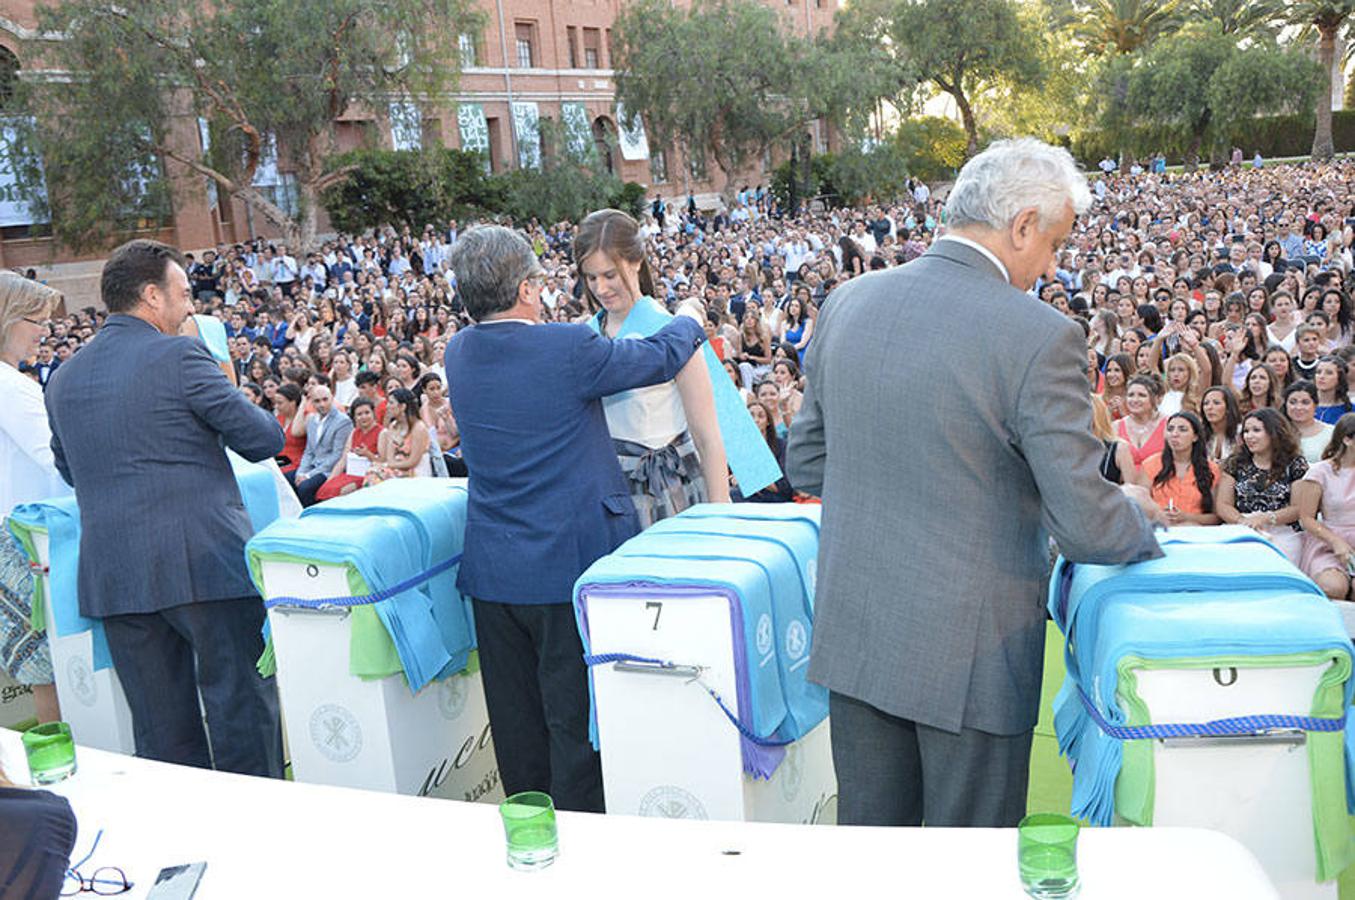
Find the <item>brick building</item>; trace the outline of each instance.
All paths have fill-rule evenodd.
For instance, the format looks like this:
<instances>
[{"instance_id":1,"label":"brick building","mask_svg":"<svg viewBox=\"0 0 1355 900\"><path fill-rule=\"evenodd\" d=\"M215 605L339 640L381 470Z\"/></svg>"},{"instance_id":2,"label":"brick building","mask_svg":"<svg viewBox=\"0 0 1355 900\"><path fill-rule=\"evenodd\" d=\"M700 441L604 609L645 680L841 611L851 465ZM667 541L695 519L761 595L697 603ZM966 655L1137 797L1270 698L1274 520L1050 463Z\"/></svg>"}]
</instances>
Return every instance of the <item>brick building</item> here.
<instances>
[{"instance_id":1,"label":"brick building","mask_svg":"<svg viewBox=\"0 0 1355 900\"><path fill-rule=\"evenodd\" d=\"M649 145L642 129L630 134L619 128L612 67L611 28L622 0L479 0L484 22L482 33L459 35L461 75L455 91L443 106L418 112L408 105L393 102L388 110L344 113L337 126L341 151L375 140L388 148L440 145L485 150L494 172L533 162L539 152L539 121L555 120L570 140L595 142L610 169L624 180L646 184L651 194L712 196L724 186L718 167L677 157L673 149ZM188 249L272 234L269 225L239 203L216 203L200 178L184 178L170 165L175 187L171 221L144 234ZM25 220L26 206L5 203L4 184L0 183L0 267L45 266L77 259ZM55 38L36 33L35 0L0 0L0 61L31 71L41 67L41 43ZM830 28L839 0L763 0L782 14L798 34L811 34ZM273 165L263 165L255 181L285 205L295 195L287 173ZM189 121L178 128L186 145L202 141ZM817 126L812 132L818 149L826 149L827 134ZM751 172L749 183L765 180L765 173ZM0 159L0 182L9 174Z\"/></svg>"}]
</instances>

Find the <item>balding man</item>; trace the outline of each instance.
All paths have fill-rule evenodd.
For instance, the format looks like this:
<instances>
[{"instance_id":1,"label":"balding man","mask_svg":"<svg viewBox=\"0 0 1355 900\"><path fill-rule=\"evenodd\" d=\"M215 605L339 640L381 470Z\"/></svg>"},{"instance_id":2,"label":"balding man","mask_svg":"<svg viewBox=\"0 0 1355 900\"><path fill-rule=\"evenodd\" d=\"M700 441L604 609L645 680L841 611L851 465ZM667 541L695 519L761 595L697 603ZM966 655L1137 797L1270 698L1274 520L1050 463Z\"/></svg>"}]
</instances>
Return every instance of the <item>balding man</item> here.
<instances>
[{"instance_id":1,"label":"balding man","mask_svg":"<svg viewBox=\"0 0 1355 900\"><path fill-rule=\"evenodd\" d=\"M348 438L353 429L353 422L334 405L331 388L318 383L310 388L309 399L316 412L307 418L307 442L298 468L284 474L292 483L303 506L312 506L316 501L316 493L336 467L346 448Z\"/></svg>"}]
</instances>

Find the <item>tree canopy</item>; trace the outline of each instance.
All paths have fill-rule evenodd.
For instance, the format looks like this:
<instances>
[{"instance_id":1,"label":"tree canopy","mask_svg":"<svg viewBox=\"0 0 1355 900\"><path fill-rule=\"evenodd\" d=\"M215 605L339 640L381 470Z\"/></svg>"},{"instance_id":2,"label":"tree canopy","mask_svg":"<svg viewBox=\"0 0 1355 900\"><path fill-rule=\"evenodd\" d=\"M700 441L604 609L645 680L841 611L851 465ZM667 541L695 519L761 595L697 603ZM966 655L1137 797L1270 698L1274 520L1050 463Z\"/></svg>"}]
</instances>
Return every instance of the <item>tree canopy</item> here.
<instances>
[{"instance_id":1,"label":"tree canopy","mask_svg":"<svg viewBox=\"0 0 1355 900\"><path fill-rule=\"evenodd\" d=\"M1335 154L1332 136L1332 72L1335 59L1335 45L1338 34L1355 16L1355 0L1292 0L1286 5L1285 16L1290 23L1308 27L1316 31L1318 47L1317 59L1322 71L1318 77L1320 90L1317 94L1316 123L1312 151L1314 158L1329 159Z\"/></svg>"},{"instance_id":2,"label":"tree canopy","mask_svg":"<svg viewBox=\"0 0 1355 900\"><path fill-rule=\"evenodd\" d=\"M1240 46L1235 36L1187 31L1159 41L1133 62L1119 70L1124 79L1123 103L1107 124L1114 128L1136 128L1148 131L1166 145L1183 151L1189 159L1197 159L1203 147L1217 156L1226 142L1240 140L1250 119L1261 113L1289 113L1304 109L1312 102L1318 75L1316 64L1301 51L1257 43Z\"/></svg>"},{"instance_id":3,"label":"tree canopy","mask_svg":"<svg viewBox=\"0 0 1355 900\"><path fill-rule=\"evenodd\" d=\"M325 159L335 153L337 120L345 111L386 115L394 98L407 105L441 95L455 75L457 33L472 30L477 19L468 0L142 0L121 5L100 0L63 0L37 8L40 29L64 35L47 46L44 66L72 73L69 78L24 80L19 100L33 127L17 144L23 152L30 196L49 205L55 234L72 247L102 244L153 201L162 206L169 164L192 178L207 178L223 196L238 198L282 230L290 243L309 244L313 238L319 191L347 176L346 169L327 167ZM261 167L272 169L275 156L296 179L295 204L282 192L254 184Z\"/></svg>"},{"instance_id":4,"label":"tree canopy","mask_svg":"<svg viewBox=\"0 0 1355 900\"><path fill-rule=\"evenodd\" d=\"M967 136L967 154L972 156L978 149L978 121L974 102L986 91L1004 85L1038 86L1044 82L1043 39L1027 10L1011 0L861 0L848 5L839 16L839 28L863 40L875 40L888 51L895 64L896 84L904 86L927 81L954 100Z\"/></svg>"},{"instance_id":5,"label":"tree canopy","mask_svg":"<svg viewBox=\"0 0 1355 900\"><path fill-rule=\"evenodd\" d=\"M775 11L754 0L697 0L688 9L677 8L666 0L637 0L624 4L612 30L617 96L627 113L643 117L650 135L663 147L679 146L712 159L730 179L751 161L810 122L833 112L840 85L845 83L841 58L828 52L823 44L791 34Z\"/></svg>"}]
</instances>

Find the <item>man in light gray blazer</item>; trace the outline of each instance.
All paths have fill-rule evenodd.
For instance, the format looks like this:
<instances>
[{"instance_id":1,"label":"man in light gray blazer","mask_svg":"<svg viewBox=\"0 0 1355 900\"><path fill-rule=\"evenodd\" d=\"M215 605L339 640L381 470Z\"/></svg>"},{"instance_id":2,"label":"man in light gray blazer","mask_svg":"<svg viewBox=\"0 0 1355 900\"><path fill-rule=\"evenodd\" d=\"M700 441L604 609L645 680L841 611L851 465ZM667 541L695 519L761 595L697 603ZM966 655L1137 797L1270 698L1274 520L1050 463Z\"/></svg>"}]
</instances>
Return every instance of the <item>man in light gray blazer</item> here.
<instances>
[{"instance_id":1,"label":"man in light gray blazer","mask_svg":"<svg viewBox=\"0 0 1355 900\"><path fill-rule=\"evenodd\" d=\"M284 474L292 482L303 506L309 507L316 502L316 493L328 478L343 454L353 427L351 419L334 406L332 392L325 384L315 384L310 391L310 400L315 411L306 422L307 443L297 469Z\"/></svg>"},{"instance_id":2,"label":"man in light gray blazer","mask_svg":"<svg viewBox=\"0 0 1355 900\"><path fill-rule=\"evenodd\" d=\"M1068 559L1121 564L1161 555L1144 511L1155 509L1141 487L1122 491L1098 475L1103 446L1092 436L1085 340L1076 324L1026 293L1069 234L1075 215L1091 203L1086 182L1066 151L1027 139L997 143L965 165L947 200L948 232L927 254L904 266L852 279L835 291L819 320L806 364L808 387L789 442L788 475L797 487L824 499L815 624L809 678L830 688L833 754L840 790L839 822L849 824L1011 827L1024 815L1032 729L1037 719L1045 628L1044 595L1050 533Z\"/></svg>"}]
</instances>

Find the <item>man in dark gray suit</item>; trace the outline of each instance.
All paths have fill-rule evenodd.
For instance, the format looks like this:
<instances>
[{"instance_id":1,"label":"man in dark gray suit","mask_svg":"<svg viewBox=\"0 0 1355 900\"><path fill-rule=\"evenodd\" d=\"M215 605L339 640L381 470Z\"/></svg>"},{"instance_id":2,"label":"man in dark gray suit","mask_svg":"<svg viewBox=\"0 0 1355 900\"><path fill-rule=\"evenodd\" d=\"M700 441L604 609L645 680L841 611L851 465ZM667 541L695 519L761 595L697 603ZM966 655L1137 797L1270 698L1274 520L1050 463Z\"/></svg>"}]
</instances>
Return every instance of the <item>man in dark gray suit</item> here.
<instances>
[{"instance_id":1,"label":"man in dark gray suit","mask_svg":"<svg viewBox=\"0 0 1355 900\"><path fill-rule=\"evenodd\" d=\"M103 620L113 662L131 709L138 756L255 775L281 776L281 743L276 690L254 670L262 645L263 608L246 572L243 546L253 531L223 445L256 462L280 452L284 435L274 419L235 389L201 342L177 335L192 306L189 284L179 252L157 241L135 240L116 249L102 269L101 293L111 316L96 338L57 371L46 394L56 467L77 492L82 528L78 585L80 612ZM200 693L210 732L210 749L199 706Z\"/></svg>"},{"instance_id":2,"label":"man in dark gray suit","mask_svg":"<svg viewBox=\"0 0 1355 900\"><path fill-rule=\"evenodd\" d=\"M833 753L840 789L839 821L850 825L1012 826L1024 814L1032 730L1038 716L1045 625L1044 598L1049 533L1075 562L1122 563L1160 555L1145 509L1153 508L1142 488L1123 493L1098 475L1103 446L1091 435L1085 340L1073 322L1024 292L1044 273L1090 198L1086 182L1067 152L1029 139L997 143L965 165L947 200L948 233L927 254L902 267L854 278L838 289L820 317L807 360L808 387L789 441L789 478L797 487L824 498L810 679L829 687Z\"/></svg>"}]
</instances>

